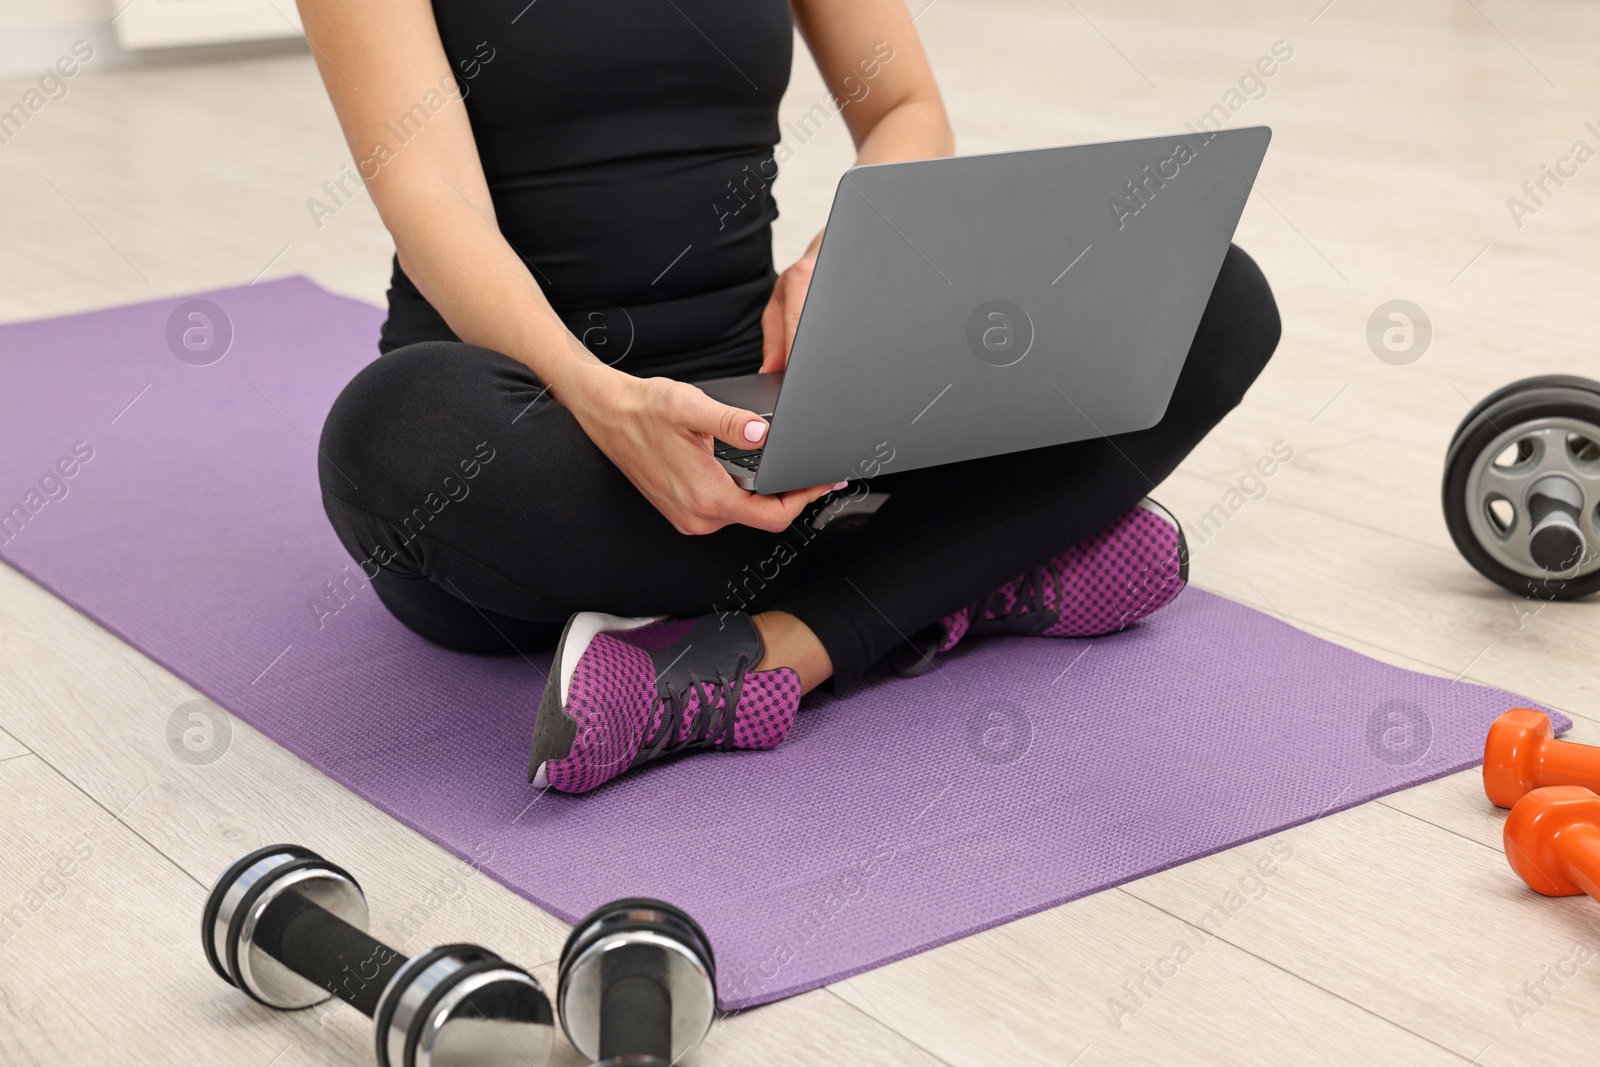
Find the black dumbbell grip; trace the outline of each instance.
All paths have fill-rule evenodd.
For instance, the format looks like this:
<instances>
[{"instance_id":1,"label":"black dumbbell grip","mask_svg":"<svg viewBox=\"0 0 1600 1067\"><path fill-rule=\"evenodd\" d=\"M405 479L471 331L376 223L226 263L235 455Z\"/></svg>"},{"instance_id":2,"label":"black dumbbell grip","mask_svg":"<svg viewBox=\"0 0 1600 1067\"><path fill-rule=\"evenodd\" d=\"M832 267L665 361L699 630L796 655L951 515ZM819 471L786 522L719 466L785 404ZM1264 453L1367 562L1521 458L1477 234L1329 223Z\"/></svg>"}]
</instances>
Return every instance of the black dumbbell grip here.
<instances>
[{"instance_id":1,"label":"black dumbbell grip","mask_svg":"<svg viewBox=\"0 0 1600 1067\"><path fill-rule=\"evenodd\" d=\"M395 972L409 959L297 893L292 891L284 893L259 921L255 937L258 947L293 971L370 1017L375 1014L380 996Z\"/></svg>"},{"instance_id":2,"label":"black dumbbell grip","mask_svg":"<svg viewBox=\"0 0 1600 1067\"><path fill-rule=\"evenodd\" d=\"M672 1054L672 1005L658 951L628 946L608 952L602 962L602 1000L600 1014L599 1055L602 1060L626 1056L655 1056L663 1063L670 1062Z\"/></svg>"}]
</instances>

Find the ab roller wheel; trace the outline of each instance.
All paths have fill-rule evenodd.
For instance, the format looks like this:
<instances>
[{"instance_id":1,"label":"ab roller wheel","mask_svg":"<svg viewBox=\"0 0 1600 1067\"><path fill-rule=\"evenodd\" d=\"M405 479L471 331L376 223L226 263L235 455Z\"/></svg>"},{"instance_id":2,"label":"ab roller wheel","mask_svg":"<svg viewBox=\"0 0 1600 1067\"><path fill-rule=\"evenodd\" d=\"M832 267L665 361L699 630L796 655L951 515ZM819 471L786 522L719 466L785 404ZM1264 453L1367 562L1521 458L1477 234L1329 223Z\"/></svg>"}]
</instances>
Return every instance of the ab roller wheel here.
<instances>
[{"instance_id":1,"label":"ab roller wheel","mask_svg":"<svg viewBox=\"0 0 1600 1067\"><path fill-rule=\"evenodd\" d=\"M1443 492L1444 515L1453 540L1465 558L1484 576L1519 595L1560 600L1579 598L1600 589L1600 382L1569 375L1548 375L1512 383L1479 402L1456 430L1447 456Z\"/></svg>"},{"instance_id":2,"label":"ab roller wheel","mask_svg":"<svg viewBox=\"0 0 1600 1067\"><path fill-rule=\"evenodd\" d=\"M294 845L274 845L245 854L222 874L208 896L202 920L202 943L209 963L223 979L263 1005L284 1011L309 1007L336 996L374 1020L377 1067L544 1067L550 1057L555 1018L543 988L527 971L476 945L446 944L409 959L367 935L367 899L352 875L311 851ZM610 1067L671 1067L708 1033L715 1011L715 968L711 947L702 929L686 913L661 901L639 898L616 901L595 911L574 928L560 959L558 999L561 1025L579 1052Z\"/></svg>"}]
</instances>

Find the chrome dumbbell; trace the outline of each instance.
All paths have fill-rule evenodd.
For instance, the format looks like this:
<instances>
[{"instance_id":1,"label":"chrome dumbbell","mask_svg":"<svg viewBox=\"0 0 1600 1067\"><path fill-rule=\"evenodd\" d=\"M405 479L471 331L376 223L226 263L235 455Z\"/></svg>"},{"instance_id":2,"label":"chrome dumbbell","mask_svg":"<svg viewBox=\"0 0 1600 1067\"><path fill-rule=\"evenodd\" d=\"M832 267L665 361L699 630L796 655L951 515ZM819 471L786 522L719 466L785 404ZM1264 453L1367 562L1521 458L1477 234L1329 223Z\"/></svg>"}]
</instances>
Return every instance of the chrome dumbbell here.
<instances>
[{"instance_id":1,"label":"chrome dumbbell","mask_svg":"<svg viewBox=\"0 0 1600 1067\"><path fill-rule=\"evenodd\" d=\"M409 959L366 934L367 902L357 882L344 870L299 846L275 844L244 855L221 875L206 901L201 936L208 961L222 978L265 1006L283 1010L306 1008L336 996L375 1021L376 1063L383 1067L543 1067L550 1055L554 1025L550 1003L539 983L527 971L474 944L445 945Z\"/></svg>"},{"instance_id":2,"label":"chrome dumbbell","mask_svg":"<svg viewBox=\"0 0 1600 1067\"><path fill-rule=\"evenodd\" d=\"M557 1002L561 1023L570 1041L585 1057L605 1067L671 1067L699 1043L709 1030L715 1013L715 965L710 943L700 926L682 910L657 900L634 897L606 904L580 921L569 936L560 958Z\"/></svg>"}]
</instances>

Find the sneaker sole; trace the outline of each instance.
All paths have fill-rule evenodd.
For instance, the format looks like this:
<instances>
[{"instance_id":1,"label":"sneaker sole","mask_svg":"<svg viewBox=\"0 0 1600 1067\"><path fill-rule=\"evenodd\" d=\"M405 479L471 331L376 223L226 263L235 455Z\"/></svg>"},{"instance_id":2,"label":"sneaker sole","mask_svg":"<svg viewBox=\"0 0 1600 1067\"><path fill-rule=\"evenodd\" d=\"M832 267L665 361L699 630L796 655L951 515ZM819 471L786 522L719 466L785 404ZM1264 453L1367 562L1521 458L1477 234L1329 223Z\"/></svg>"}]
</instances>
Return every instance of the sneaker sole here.
<instances>
[{"instance_id":1,"label":"sneaker sole","mask_svg":"<svg viewBox=\"0 0 1600 1067\"><path fill-rule=\"evenodd\" d=\"M570 617L557 644L544 691L537 707L528 770L528 781L543 788L549 784L542 780L545 763L569 756L577 732L577 722L566 712L567 696L574 670L594 638L602 633L633 629L657 621L659 617L628 618L597 612L579 612Z\"/></svg>"}]
</instances>

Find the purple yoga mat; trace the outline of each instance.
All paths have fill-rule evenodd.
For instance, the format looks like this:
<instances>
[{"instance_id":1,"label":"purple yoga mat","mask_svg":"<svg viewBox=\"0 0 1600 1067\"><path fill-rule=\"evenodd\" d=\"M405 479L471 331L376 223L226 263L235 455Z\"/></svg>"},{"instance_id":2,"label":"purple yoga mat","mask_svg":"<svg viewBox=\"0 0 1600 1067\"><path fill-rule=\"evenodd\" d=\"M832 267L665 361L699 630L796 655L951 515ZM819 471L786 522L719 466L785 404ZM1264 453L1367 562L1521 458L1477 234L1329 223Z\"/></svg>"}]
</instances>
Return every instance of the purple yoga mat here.
<instances>
[{"instance_id":1,"label":"purple yoga mat","mask_svg":"<svg viewBox=\"0 0 1600 1067\"><path fill-rule=\"evenodd\" d=\"M1381 665L1222 598L1195 591L1126 633L1087 642L1025 638L976 642L916 681L873 677L838 696L809 698L788 743L772 753L703 754L646 768L582 798L539 793L524 781L531 725L549 656L475 658L433 648L390 619L336 542L320 510L313 441L338 389L373 356L381 312L297 278L208 294L209 308L174 299L0 329L0 555L346 786L566 921L620 895L657 895L687 908L709 931L719 964L720 1003L729 1010L791 995L1030 913L1475 764L1488 724L1517 697Z\"/></svg>"}]
</instances>

